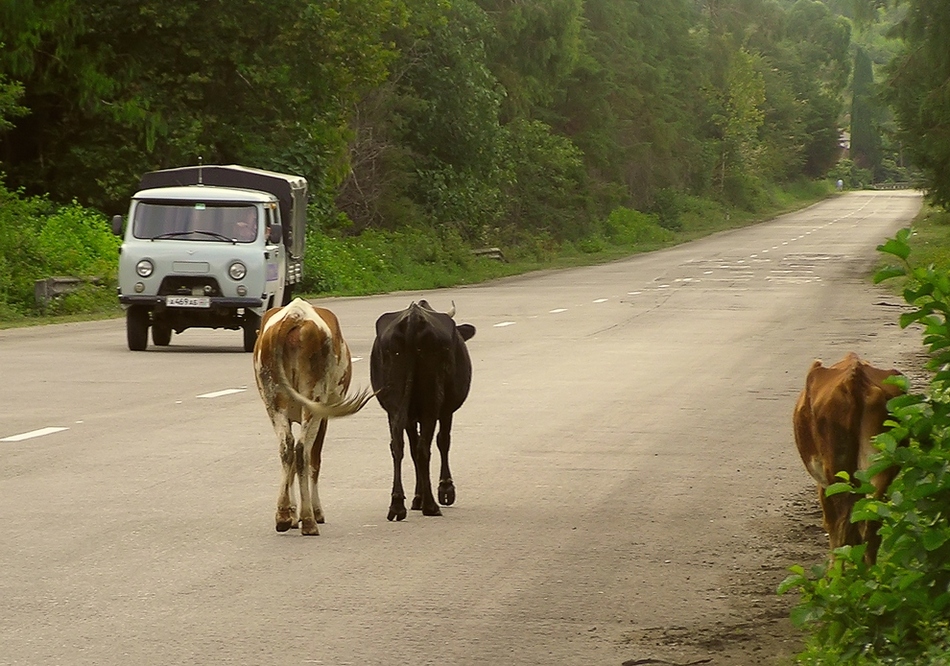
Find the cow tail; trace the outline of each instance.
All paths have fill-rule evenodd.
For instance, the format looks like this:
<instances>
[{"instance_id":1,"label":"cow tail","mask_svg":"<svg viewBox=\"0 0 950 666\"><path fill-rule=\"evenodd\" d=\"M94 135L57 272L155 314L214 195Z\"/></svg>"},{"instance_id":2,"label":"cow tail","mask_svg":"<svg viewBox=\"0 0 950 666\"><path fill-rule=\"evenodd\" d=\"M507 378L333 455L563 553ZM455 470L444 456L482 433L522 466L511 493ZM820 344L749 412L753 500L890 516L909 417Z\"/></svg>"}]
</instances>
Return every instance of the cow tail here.
<instances>
[{"instance_id":1,"label":"cow tail","mask_svg":"<svg viewBox=\"0 0 950 666\"><path fill-rule=\"evenodd\" d=\"M353 395L332 403L321 403L313 400L303 395L293 386L286 373L282 344L276 344L274 348L274 360L277 370L277 380L280 387L291 399L299 403L316 417L321 419L346 416L361 410L374 394L365 388ZM300 325L300 318L295 314L289 314L278 324L281 328L279 339L286 339L288 333Z\"/></svg>"}]
</instances>

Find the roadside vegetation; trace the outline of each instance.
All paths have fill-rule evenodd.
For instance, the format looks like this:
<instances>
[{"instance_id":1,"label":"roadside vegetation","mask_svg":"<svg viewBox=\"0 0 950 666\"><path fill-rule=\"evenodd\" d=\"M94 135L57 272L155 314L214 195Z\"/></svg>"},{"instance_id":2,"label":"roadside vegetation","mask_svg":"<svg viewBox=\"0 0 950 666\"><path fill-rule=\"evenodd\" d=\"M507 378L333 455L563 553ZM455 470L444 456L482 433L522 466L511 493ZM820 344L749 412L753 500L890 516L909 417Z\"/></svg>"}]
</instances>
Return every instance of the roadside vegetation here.
<instances>
[{"instance_id":1,"label":"roadside vegetation","mask_svg":"<svg viewBox=\"0 0 950 666\"><path fill-rule=\"evenodd\" d=\"M851 520L879 520L881 544L876 563L869 565L863 560L865 545L837 548L830 566L823 562L809 570L797 565L779 591L798 590L802 597L791 618L808 633L807 648L798 658L799 663L819 665L852 664L859 666L907 664L950 665L950 499L950 252L950 214L934 211L921 218L913 234L906 228L879 248L893 263L877 273L874 280L881 282L897 278L903 281L902 293L909 307L900 318L901 327L919 325L930 359L926 367L932 378L923 392L911 392L890 401L891 428L875 439L880 452L868 470L856 473L855 488L845 479L832 492L874 492L868 481L878 472L894 465L900 470L882 501L864 497L856 503ZM899 383L909 391L906 378Z\"/></svg>"},{"instance_id":2,"label":"roadside vegetation","mask_svg":"<svg viewBox=\"0 0 950 666\"><path fill-rule=\"evenodd\" d=\"M688 241L718 231L743 226L807 205L835 192L831 182L802 182L795 186L773 190L758 211L727 208L717 202L685 197L666 219L620 206L591 228L589 235L571 242L540 234L515 236L500 246L501 257L483 257L474 251L480 250L451 229L406 228L398 231L370 230L354 236L342 230L309 229L305 263L304 296L313 297L363 295L404 290L418 290L474 283L538 270L599 263ZM115 294L119 239L113 235L105 215L74 203L59 207L43 197L22 197L0 186L0 328L122 315ZM80 276L84 281L78 290L41 304L34 299L34 283L48 276Z\"/></svg>"},{"instance_id":3,"label":"roadside vegetation","mask_svg":"<svg viewBox=\"0 0 950 666\"><path fill-rule=\"evenodd\" d=\"M0 7L0 165L4 187L0 321L108 310L114 244L105 221L125 210L143 172L198 163L240 164L305 176L312 196L303 290L311 295L358 294L469 282L546 267L602 260L687 240L719 229L747 223L823 195L839 177L847 189L913 177L884 106L871 95L875 66L888 57L886 43L857 28L851 0L669 0L662 2L599 0L290 0L284 2L155 0L119 4L109 0L27 0ZM32 281L64 274L89 279L80 290L39 307L30 300ZM842 156L855 85L858 92L858 141ZM473 257L472 250L500 247L506 262ZM91 241L77 237L98 229L99 266L88 255ZM854 79L858 44L867 46L861 77ZM57 220L75 222L78 232L55 233ZM37 238L48 225L55 243Z\"/></svg>"}]
</instances>

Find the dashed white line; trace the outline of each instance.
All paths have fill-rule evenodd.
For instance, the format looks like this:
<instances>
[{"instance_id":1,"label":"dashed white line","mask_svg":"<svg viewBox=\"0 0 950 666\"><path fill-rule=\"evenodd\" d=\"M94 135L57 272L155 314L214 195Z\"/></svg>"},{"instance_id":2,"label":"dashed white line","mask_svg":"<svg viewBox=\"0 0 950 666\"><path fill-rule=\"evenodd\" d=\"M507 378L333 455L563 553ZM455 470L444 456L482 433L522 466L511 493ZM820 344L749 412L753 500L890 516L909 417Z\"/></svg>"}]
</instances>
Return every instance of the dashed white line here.
<instances>
[{"instance_id":1,"label":"dashed white line","mask_svg":"<svg viewBox=\"0 0 950 666\"><path fill-rule=\"evenodd\" d=\"M568 310L565 308L557 308L549 311L549 313L554 314L563 313L561 312L565 312Z\"/></svg>"},{"instance_id":2,"label":"dashed white line","mask_svg":"<svg viewBox=\"0 0 950 666\"><path fill-rule=\"evenodd\" d=\"M604 298L599 298L601 299L596 299L592 302L597 304L606 302L610 299Z\"/></svg>"},{"instance_id":3,"label":"dashed white line","mask_svg":"<svg viewBox=\"0 0 950 666\"><path fill-rule=\"evenodd\" d=\"M67 430L69 429L65 427L47 427L36 430L0 439L0 442L18 442Z\"/></svg>"},{"instance_id":4,"label":"dashed white line","mask_svg":"<svg viewBox=\"0 0 950 666\"><path fill-rule=\"evenodd\" d=\"M507 321L503 322L497 323L492 326L496 327L504 327L511 326L515 324L515 322L511 321Z\"/></svg>"},{"instance_id":5,"label":"dashed white line","mask_svg":"<svg viewBox=\"0 0 950 666\"><path fill-rule=\"evenodd\" d=\"M243 388L238 389L226 389L208 393L199 395L198 394L197 398L215 398L243 392L247 389Z\"/></svg>"}]
</instances>

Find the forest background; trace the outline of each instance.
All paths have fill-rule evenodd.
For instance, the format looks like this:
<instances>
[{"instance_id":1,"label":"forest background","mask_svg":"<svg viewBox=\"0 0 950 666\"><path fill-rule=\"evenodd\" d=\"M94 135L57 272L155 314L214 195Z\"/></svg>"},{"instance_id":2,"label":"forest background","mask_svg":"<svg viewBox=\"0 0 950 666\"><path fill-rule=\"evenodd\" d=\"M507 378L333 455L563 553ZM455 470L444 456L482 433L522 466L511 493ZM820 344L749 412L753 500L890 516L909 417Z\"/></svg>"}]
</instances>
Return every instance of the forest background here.
<instances>
[{"instance_id":1,"label":"forest background","mask_svg":"<svg viewBox=\"0 0 950 666\"><path fill-rule=\"evenodd\" d=\"M0 15L0 321L52 313L117 309L113 288L119 241L108 232L107 217L125 211L142 172L196 163L236 163L306 176L312 193L304 290L310 294L356 293L442 286L569 261L599 260L683 240L822 196L838 177L850 188L911 179L907 145L875 90L873 67L890 62L901 46L882 34L899 20L902 10L863 0L368 0L2 0ZM82 292L42 305L34 302L33 282L56 274L96 278ZM501 247L508 264L472 256L473 248Z\"/></svg>"}]
</instances>

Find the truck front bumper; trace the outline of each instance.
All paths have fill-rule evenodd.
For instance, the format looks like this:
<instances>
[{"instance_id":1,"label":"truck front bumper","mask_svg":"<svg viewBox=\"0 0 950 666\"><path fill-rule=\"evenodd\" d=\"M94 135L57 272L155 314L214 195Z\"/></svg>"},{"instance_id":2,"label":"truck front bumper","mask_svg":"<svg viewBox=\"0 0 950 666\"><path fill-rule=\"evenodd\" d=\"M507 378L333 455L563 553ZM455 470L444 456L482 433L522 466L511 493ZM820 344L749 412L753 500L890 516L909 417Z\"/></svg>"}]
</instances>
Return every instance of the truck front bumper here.
<instances>
[{"instance_id":1,"label":"truck front bumper","mask_svg":"<svg viewBox=\"0 0 950 666\"><path fill-rule=\"evenodd\" d=\"M219 308L226 309L249 308L261 308L265 302L260 298L222 297L210 297L210 308L214 309ZM162 295L129 295L119 294L119 301L121 305L144 305L152 307L160 306L163 307L166 305L166 297Z\"/></svg>"}]
</instances>

